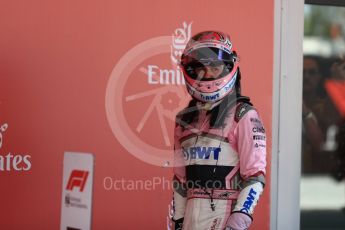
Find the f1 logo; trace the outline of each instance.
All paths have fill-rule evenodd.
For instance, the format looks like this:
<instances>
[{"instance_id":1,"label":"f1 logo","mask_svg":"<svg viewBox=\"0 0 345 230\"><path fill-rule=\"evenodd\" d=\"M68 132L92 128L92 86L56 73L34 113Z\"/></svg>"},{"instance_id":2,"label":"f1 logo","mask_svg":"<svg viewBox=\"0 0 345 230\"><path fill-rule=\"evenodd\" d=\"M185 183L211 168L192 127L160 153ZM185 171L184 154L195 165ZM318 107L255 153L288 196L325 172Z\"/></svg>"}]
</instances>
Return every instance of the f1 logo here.
<instances>
[{"instance_id":1,"label":"f1 logo","mask_svg":"<svg viewBox=\"0 0 345 230\"><path fill-rule=\"evenodd\" d=\"M70 175L67 185L66 189L69 190L73 190L74 187L79 187L79 191L82 192L83 192L84 188L85 185L88 177L89 172L87 171L77 170L73 170Z\"/></svg>"}]
</instances>

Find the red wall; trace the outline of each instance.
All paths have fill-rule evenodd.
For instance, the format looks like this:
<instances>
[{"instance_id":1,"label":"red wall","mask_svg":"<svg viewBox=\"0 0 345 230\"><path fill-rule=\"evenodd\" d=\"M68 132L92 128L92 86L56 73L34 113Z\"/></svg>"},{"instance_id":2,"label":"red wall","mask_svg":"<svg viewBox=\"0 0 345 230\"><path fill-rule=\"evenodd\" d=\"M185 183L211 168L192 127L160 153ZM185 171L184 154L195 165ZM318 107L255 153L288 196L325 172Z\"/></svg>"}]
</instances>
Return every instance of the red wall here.
<instances>
[{"instance_id":1,"label":"red wall","mask_svg":"<svg viewBox=\"0 0 345 230\"><path fill-rule=\"evenodd\" d=\"M172 1L118 1L100 0L20 1L14 0L0 2L0 125L7 122L8 128L3 134L3 144L0 153L3 157L10 153L23 156L30 155L31 168L27 171L5 170L0 172L1 227L5 229L59 229L62 182L62 161L64 151L92 152L95 156L95 168L93 210L93 229L135 229L146 225L148 229L166 229L166 221L171 194L171 190L161 185L151 189L124 190L106 189L103 184L105 177L128 182L138 180L151 181L158 178L171 179L171 168L148 164L167 161L172 148L166 144L172 137L173 122L170 118L185 102L184 86L166 85L166 93L161 92L156 102L158 110L168 115L160 122L156 111L150 114L139 133L138 126L156 94L136 100L130 101L127 96L162 88L160 84L148 85L147 75L142 70L150 64L171 70L170 45L166 43L167 36L173 35L176 29L182 27L183 23L192 24L192 34L207 29L221 30L230 34L240 56L243 92L252 98L264 121L270 146L271 134L273 59L273 1L236 1L232 0ZM256 210L253 229L269 229L269 218L270 168L271 150L269 146L268 153L268 184ZM164 140L162 124L166 125L168 139ZM149 42L156 38L157 44ZM118 137L122 135L128 143ZM164 42L159 46L158 41Z\"/></svg>"}]
</instances>

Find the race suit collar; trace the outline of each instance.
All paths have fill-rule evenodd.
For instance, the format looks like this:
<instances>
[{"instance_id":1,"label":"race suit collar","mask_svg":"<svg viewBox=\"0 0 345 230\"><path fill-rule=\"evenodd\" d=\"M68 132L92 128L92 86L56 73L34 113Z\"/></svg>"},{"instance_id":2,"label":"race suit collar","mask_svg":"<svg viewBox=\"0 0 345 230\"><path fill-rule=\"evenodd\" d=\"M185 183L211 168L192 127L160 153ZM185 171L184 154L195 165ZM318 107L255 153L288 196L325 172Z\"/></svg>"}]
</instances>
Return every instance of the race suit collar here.
<instances>
[{"instance_id":1,"label":"race suit collar","mask_svg":"<svg viewBox=\"0 0 345 230\"><path fill-rule=\"evenodd\" d=\"M207 111L211 110L222 102L222 100L220 100L214 103L206 102L207 103L198 101L197 104L196 103L198 109L201 110L207 110Z\"/></svg>"}]
</instances>

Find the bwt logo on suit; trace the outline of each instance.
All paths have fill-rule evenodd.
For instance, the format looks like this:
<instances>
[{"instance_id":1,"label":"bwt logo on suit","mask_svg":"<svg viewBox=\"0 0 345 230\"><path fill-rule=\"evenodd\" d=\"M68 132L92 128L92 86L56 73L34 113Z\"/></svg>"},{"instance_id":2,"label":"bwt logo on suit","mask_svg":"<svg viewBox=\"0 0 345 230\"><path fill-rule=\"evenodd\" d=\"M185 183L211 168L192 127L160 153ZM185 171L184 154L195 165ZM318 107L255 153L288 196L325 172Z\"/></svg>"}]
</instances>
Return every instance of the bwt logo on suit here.
<instances>
[{"instance_id":1,"label":"bwt logo on suit","mask_svg":"<svg viewBox=\"0 0 345 230\"><path fill-rule=\"evenodd\" d=\"M9 154L5 155L0 154L0 171L13 171L11 170L18 171L26 171L30 170L32 165L30 160L32 156L28 155L24 155L8 153ZM8 127L7 123L0 125L0 149L2 148L3 140L3 135L5 131L6 131Z\"/></svg>"}]
</instances>

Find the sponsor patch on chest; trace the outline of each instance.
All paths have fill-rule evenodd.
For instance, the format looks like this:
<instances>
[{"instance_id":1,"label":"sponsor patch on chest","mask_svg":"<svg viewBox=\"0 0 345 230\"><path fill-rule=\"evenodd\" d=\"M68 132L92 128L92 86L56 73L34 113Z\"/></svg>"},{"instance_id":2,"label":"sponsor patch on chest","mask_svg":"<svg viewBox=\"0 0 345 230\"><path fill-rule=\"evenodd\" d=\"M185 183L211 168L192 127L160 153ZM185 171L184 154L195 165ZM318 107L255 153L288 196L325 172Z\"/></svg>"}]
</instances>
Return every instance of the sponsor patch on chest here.
<instances>
[{"instance_id":1,"label":"sponsor patch on chest","mask_svg":"<svg viewBox=\"0 0 345 230\"><path fill-rule=\"evenodd\" d=\"M221 148L219 147L200 146L195 147L183 148L183 152L185 160L196 159L211 159L218 160L219 158L219 153L221 152Z\"/></svg>"}]
</instances>

